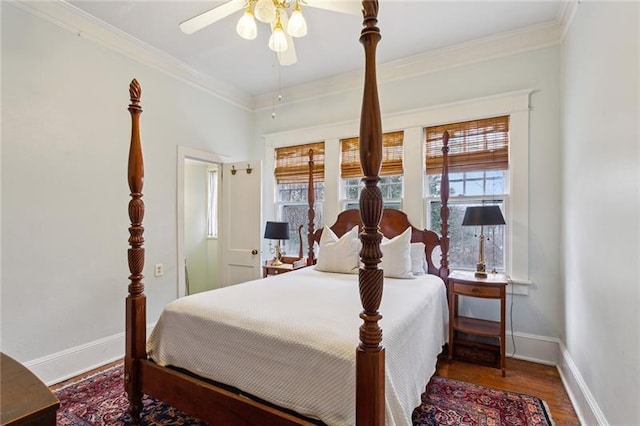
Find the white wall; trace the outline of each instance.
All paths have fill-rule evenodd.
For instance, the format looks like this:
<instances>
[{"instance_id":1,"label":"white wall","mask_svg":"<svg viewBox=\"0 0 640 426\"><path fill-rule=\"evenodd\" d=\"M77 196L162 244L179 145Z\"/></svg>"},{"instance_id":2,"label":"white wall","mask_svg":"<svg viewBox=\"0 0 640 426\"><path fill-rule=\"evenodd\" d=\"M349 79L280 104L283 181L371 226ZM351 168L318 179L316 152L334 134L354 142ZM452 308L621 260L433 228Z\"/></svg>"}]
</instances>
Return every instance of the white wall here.
<instances>
[{"instance_id":1,"label":"white wall","mask_svg":"<svg viewBox=\"0 0 640 426\"><path fill-rule=\"evenodd\" d=\"M563 139L563 228L566 334L566 350L580 382L587 387L599 407L593 415L578 404L578 409L584 412L588 424L632 425L640 423L640 276L640 236L639 149L640 97L639 40L640 5L636 2L581 2L578 6L568 33L564 39L562 55L563 113L564 118Z\"/></svg>"},{"instance_id":2,"label":"white wall","mask_svg":"<svg viewBox=\"0 0 640 426\"><path fill-rule=\"evenodd\" d=\"M228 156L230 161L253 158L252 114L154 68L151 68L47 21L42 20L7 2L1 2L2 23L2 351L27 364L120 335L124 330L124 301L128 284L127 247L129 221L127 210L129 195L126 173L130 126L128 86L132 78L137 78L142 87L141 133L146 167L144 198L146 205L145 223L147 316L149 322L154 322L165 304L177 295L176 249L176 160L177 144ZM154 279L152 266L157 263L165 264L164 277ZM76 373L82 366L74 365Z\"/></svg>"},{"instance_id":3,"label":"white wall","mask_svg":"<svg viewBox=\"0 0 640 426\"><path fill-rule=\"evenodd\" d=\"M517 334L538 336L555 342L563 336L563 324L560 271L560 216L558 207L561 201L560 140L560 50L558 45L444 70L436 70L411 78L379 84L383 131L394 130L385 128L385 122L397 121L388 117L397 117L419 108L427 108L528 89L534 90L530 97L529 194L529 277L517 277L533 281L528 296L515 296L513 312L513 329ZM255 116L255 127L258 136L308 127L315 138L319 132L315 128L337 123L356 121L356 126L344 125L357 129L363 89L359 86L352 90L311 100L278 106L276 118L272 119L270 110L256 111ZM414 152L405 152L410 158L423 157L418 144L414 144ZM328 176L337 176L337 170L326 171ZM264 207L265 214L272 210L267 202ZM269 137L266 143L277 143ZM325 195L329 197L330 191L325 188ZM381 24L381 29L384 43L384 28ZM421 220L412 216L411 221ZM419 193L412 196L421 197Z\"/></svg>"}]
</instances>

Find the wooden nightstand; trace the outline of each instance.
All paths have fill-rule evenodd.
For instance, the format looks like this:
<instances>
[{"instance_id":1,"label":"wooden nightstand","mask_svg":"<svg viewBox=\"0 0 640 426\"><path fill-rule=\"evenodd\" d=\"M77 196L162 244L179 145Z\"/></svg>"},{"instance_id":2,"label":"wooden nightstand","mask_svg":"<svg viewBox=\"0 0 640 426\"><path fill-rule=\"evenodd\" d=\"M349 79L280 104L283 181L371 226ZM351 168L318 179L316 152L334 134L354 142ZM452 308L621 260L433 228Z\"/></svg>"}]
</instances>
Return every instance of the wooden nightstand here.
<instances>
[{"instance_id":1,"label":"wooden nightstand","mask_svg":"<svg viewBox=\"0 0 640 426\"><path fill-rule=\"evenodd\" d=\"M1 372L0 379L0 398L2 402L0 413L0 424L4 426L15 425L56 425L56 412L60 405L59 400L40 379L24 366L7 355L0 353L0 367Z\"/></svg>"},{"instance_id":2,"label":"wooden nightstand","mask_svg":"<svg viewBox=\"0 0 640 426\"><path fill-rule=\"evenodd\" d=\"M263 277L265 278L271 275L277 275L299 269L307 266L306 259L287 259L283 257L283 264L278 266L272 265L272 260L267 260L262 267L263 271Z\"/></svg>"},{"instance_id":3,"label":"wooden nightstand","mask_svg":"<svg viewBox=\"0 0 640 426\"><path fill-rule=\"evenodd\" d=\"M508 275L500 274L488 274L487 278L476 278L473 272L453 271L449 276L448 282L449 310L449 348L448 359L450 363L456 351L456 340L459 332L469 336L478 336L482 338L492 338L498 340L499 352L499 365L503 378L505 374L505 323L506 287L509 281ZM458 315L458 299L459 295L471 297L500 300L500 322L465 317ZM492 346L485 343L486 346Z\"/></svg>"}]
</instances>

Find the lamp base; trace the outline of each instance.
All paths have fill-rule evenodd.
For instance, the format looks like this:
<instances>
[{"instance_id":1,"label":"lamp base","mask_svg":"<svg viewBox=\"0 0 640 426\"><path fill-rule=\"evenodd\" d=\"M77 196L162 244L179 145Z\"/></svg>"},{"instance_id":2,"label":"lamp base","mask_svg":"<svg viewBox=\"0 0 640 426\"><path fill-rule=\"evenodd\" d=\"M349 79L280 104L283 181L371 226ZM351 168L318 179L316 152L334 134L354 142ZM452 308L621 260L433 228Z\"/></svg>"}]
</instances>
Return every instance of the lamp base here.
<instances>
[{"instance_id":1,"label":"lamp base","mask_svg":"<svg viewBox=\"0 0 640 426\"><path fill-rule=\"evenodd\" d=\"M477 263L477 267L475 273L475 277L480 278L487 278L486 265L483 263Z\"/></svg>"},{"instance_id":2,"label":"lamp base","mask_svg":"<svg viewBox=\"0 0 640 426\"><path fill-rule=\"evenodd\" d=\"M279 266L283 264L282 259L282 253L281 248L278 242L275 247L274 252L275 250L275 254L271 264L274 266Z\"/></svg>"}]
</instances>

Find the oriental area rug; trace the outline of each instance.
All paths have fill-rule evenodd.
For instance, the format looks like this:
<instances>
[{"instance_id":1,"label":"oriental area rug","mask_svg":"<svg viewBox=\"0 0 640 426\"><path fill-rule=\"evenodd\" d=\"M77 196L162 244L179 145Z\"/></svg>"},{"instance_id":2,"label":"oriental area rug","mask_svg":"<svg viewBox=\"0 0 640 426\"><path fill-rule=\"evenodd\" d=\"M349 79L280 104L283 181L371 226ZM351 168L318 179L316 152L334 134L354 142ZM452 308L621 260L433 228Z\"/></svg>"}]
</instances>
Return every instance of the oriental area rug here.
<instances>
[{"instance_id":1,"label":"oriental area rug","mask_svg":"<svg viewBox=\"0 0 640 426\"><path fill-rule=\"evenodd\" d=\"M421 405L413 411L413 424L417 426L436 425L502 425L507 426L516 425L539 426L554 425L545 404L541 399L527 395L488 388L450 379L434 376L423 393ZM127 410L128 402L123 385L123 365L118 365L102 372L54 390L61 403L57 416L57 426L85 426L130 425L130 419ZM144 396L141 426L187 425L192 426L204 426L208 424L150 397ZM256 418L256 426L261 423Z\"/></svg>"}]
</instances>

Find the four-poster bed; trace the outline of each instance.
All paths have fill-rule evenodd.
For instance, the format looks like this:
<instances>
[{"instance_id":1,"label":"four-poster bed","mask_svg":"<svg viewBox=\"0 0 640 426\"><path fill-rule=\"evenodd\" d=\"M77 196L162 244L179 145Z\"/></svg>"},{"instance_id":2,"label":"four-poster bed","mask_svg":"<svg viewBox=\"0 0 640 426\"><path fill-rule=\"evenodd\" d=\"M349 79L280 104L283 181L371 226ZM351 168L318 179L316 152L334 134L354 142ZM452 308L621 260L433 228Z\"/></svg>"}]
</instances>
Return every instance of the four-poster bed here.
<instances>
[{"instance_id":1,"label":"four-poster bed","mask_svg":"<svg viewBox=\"0 0 640 426\"><path fill-rule=\"evenodd\" d=\"M442 236L410 226L405 213L383 209L382 196L377 186L382 153L381 145L382 135L375 74L375 49L380 37L377 21L378 1L364 0L363 5L364 26L360 39L365 49L365 81L360 131L360 153L365 185L360 197L360 209L342 212L331 229L337 238L345 238L358 225L361 248L357 287L352 287L353 275L324 273L309 267L270 279L270 287L280 286L287 297L297 292L301 294L291 306L279 306L279 312L294 315L290 318L277 317L275 323L293 324L300 335L274 345L249 327L240 341L254 343L261 349L239 370L261 366L263 352L274 352L277 361L287 357L293 348L304 348L292 361L303 375L312 370L319 370L310 387L306 376L301 379L292 373L292 382L282 377L283 387L300 386L310 392L319 387L326 394L338 393L337 409L326 417L331 424L349 424L382 425L387 421L404 425L411 393L422 391L428 377L413 377L417 382L405 389L400 385L412 377L432 375L436 356L444 340L446 320L438 317L447 312L444 286L448 273L447 249L448 185L446 164L447 138L445 133L443 152L445 156L442 185ZM131 281L126 303L125 389L129 400L129 411L133 424L138 424L142 407L142 394L148 394L213 424L248 425L252 424L271 425L316 424L317 412L325 408L322 398L318 400L319 407L304 407L289 398L299 398L298 392L287 393L287 389L282 390L282 398L262 394L250 385L247 389L222 380L216 381L203 371L210 367L198 364L190 368L177 362L171 346L190 349L186 334L196 328L193 323L180 324L177 314L186 309L190 316L211 317L213 303L222 312L241 291L247 300L255 296L262 302L247 309L267 317L273 313L261 310L269 295L259 281L212 291L200 298L189 296L173 302L163 313L150 339L148 352L146 334L146 304L142 272L144 264L143 229L144 204L142 200L144 173L139 127L141 89L135 79L130 86L132 127L128 174L131 197L129 212L131 222L128 255ZM412 243L423 243L428 265L424 279L406 280L387 278L388 287L382 300L383 270L378 268L382 255L380 230L389 239L409 233ZM209 335L221 338L210 345L211 351L200 348L192 350L199 361L223 362L221 353L213 355L214 346L231 351L235 361L243 357L229 337L239 333L238 319L232 317L232 332ZM316 381L335 370L322 370L325 357L305 365L311 353L316 354L325 346L333 347L331 354L337 374L347 378L344 384L335 386L347 391L341 395L329 380L323 389ZM309 266L315 262L314 241L321 241L323 231L313 229L313 191L309 192ZM381 319L385 327L385 338L390 347L387 372L385 368L385 350L382 346ZM425 367L419 373L400 358L409 356L412 361L423 359ZM336 327L307 332L335 317L339 320ZM356 310L348 304L342 313L337 306L354 295L358 306ZM163 328L179 339L166 344L161 334ZM433 247L441 247L441 262L433 262ZM254 328L274 329L274 323L251 323ZM420 347L406 350L406 340ZM265 363L260 373L276 367ZM382 303L386 316L384 320L379 312ZM274 340L283 340L278 329ZM297 282L280 283L287 277ZM385 384L392 384L385 397ZM312 345L309 340L318 340L318 347ZM438 310L444 299L444 311ZM328 275L335 275L334 279L324 279ZM197 305L184 305L194 300ZM307 417L297 415L302 410ZM222 327L231 327L227 321ZM332 296L324 303L320 300Z\"/></svg>"}]
</instances>

